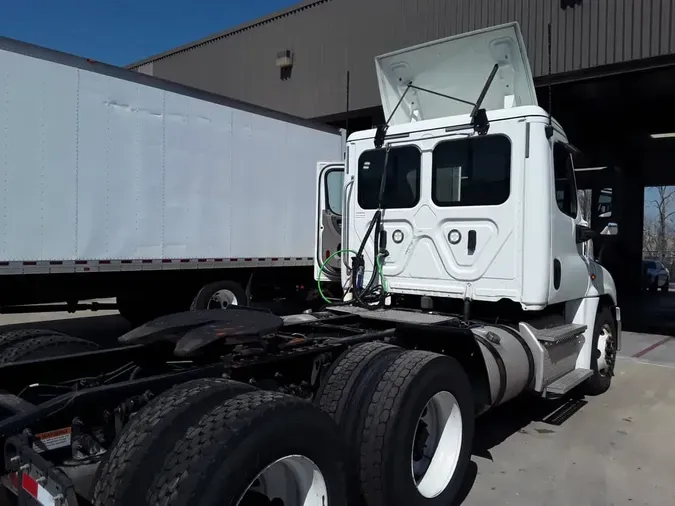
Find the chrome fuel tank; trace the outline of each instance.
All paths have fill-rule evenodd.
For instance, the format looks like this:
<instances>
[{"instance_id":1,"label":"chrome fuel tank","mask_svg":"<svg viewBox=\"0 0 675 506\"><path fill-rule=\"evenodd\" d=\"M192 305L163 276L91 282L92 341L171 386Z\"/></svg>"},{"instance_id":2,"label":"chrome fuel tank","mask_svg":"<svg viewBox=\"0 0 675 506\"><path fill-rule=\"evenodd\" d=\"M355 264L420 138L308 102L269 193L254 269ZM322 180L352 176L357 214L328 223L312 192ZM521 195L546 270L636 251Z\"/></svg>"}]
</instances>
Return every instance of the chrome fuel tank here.
<instances>
[{"instance_id":1,"label":"chrome fuel tank","mask_svg":"<svg viewBox=\"0 0 675 506\"><path fill-rule=\"evenodd\" d=\"M531 351L518 331L504 325L485 325L485 326L473 328L472 331L482 353L486 365L491 397L491 403L486 409L494 407L514 398L531 386L534 378L534 362Z\"/></svg>"}]
</instances>

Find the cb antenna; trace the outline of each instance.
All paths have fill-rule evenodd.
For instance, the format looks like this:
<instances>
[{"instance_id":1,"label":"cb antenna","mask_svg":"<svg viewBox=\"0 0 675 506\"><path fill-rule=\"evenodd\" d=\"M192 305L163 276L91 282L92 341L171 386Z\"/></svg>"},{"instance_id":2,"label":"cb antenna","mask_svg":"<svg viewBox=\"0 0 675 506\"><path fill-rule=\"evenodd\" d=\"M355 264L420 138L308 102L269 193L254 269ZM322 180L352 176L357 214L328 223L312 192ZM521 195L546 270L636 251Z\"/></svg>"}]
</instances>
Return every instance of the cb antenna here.
<instances>
[{"instance_id":1,"label":"cb antenna","mask_svg":"<svg viewBox=\"0 0 675 506\"><path fill-rule=\"evenodd\" d=\"M346 78L346 114L345 127L347 138L349 135L349 127L350 105L350 71L347 71Z\"/></svg>"},{"instance_id":2,"label":"cb antenna","mask_svg":"<svg viewBox=\"0 0 675 506\"><path fill-rule=\"evenodd\" d=\"M551 82L552 68L552 26L549 20L548 27L548 72L549 76L548 93L548 102L549 122L546 128L546 133L548 140L553 136L552 113L552 86Z\"/></svg>"}]
</instances>

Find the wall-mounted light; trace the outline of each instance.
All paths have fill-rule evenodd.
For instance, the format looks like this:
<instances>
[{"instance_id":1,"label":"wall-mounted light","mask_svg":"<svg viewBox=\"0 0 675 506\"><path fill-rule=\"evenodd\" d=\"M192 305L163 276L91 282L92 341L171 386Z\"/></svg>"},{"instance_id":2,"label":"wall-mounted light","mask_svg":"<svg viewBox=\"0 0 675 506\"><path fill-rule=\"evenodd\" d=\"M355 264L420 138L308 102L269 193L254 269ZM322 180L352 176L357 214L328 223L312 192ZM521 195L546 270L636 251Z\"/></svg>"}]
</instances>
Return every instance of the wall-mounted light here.
<instances>
[{"instance_id":1,"label":"wall-mounted light","mask_svg":"<svg viewBox=\"0 0 675 506\"><path fill-rule=\"evenodd\" d=\"M276 62L276 66L282 69L290 67L293 65L293 55L292 51L288 50L284 50L277 53Z\"/></svg>"}]
</instances>

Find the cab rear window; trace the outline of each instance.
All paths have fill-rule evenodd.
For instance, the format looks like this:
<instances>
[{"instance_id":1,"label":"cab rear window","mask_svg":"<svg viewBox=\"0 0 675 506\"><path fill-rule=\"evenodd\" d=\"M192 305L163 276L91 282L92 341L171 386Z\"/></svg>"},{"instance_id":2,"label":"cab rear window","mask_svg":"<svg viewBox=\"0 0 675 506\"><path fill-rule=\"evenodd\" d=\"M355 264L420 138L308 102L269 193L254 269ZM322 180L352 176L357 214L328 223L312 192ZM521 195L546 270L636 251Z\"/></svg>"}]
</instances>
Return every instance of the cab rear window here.
<instances>
[{"instance_id":1,"label":"cab rear window","mask_svg":"<svg viewBox=\"0 0 675 506\"><path fill-rule=\"evenodd\" d=\"M489 206L500 205L508 200L510 192L511 144L507 137L502 135L490 135L486 136L443 141L436 145L433 152L432 179L432 197L435 204L442 207L459 206Z\"/></svg>"},{"instance_id":2,"label":"cab rear window","mask_svg":"<svg viewBox=\"0 0 675 506\"><path fill-rule=\"evenodd\" d=\"M400 209L413 208L419 203L420 195L421 151L415 146L390 147L384 195L384 209ZM358 203L361 208L366 210L377 209L385 158L385 149L375 149L363 152L359 158L358 171Z\"/></svg>"}]
</instances>

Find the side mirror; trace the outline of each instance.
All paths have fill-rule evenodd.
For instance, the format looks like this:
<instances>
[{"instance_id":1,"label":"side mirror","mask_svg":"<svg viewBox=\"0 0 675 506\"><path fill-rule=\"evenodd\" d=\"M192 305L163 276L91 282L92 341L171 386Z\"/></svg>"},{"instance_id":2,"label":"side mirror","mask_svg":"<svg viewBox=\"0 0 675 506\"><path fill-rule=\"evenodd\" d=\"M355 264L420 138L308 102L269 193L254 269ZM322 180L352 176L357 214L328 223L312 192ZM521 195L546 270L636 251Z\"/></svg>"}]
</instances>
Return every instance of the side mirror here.
<instances>
[{"instance_id":1,"label":"side mirror","mask_svg":"<svg viewBox=\"0 0 675 506\"><path fill-rule=\"evenodd\" d=\"M597 235L596 232L587 226L578 224L576 227L576 243L581 244L593 239Z\"/></svg>"},{"instance_id":2,"label":"side mirror","mask_svg":"<svg viewBox=\"0 0 675 506\"><path fill-rule=\"evenodd\" d=\"M614 236L618 235L618 227L617 223L611 222L606 225L606 227L601 231L600 235L605 236Z\"/></svg>"}]
</instances>

